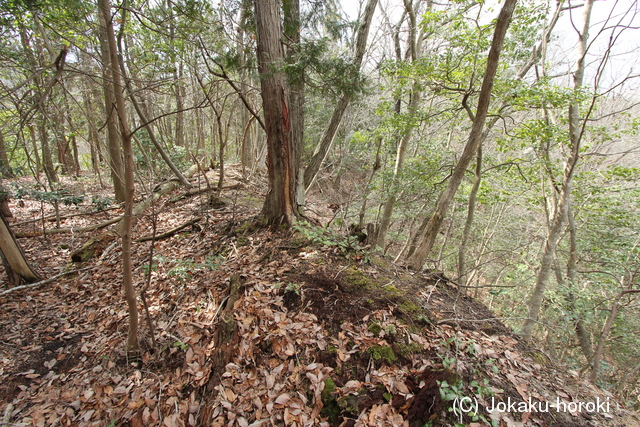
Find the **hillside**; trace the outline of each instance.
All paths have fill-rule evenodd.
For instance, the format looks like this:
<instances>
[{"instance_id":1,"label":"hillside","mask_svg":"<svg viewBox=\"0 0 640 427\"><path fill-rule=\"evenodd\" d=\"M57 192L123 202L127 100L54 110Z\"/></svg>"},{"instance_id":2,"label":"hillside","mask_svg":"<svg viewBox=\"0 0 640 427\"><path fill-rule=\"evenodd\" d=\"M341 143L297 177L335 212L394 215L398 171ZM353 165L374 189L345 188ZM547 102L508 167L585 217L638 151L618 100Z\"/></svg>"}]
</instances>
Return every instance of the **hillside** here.
<instances>
[{"instance_id":1,"label":"hillside","mask_svg":"<svg viewBox=\"0 0 640 427\"><path fill-rule=\"evenodd\" d=\"M333 235L312 224L289 230L261 230L254 221L264 189L244 184L232 172L231 187L223 193L224 205L210 206L206 193L183 197L185 190L177 190L148 210L135 226L134 239L150 235L155 220L157 234L197 218L197 222L153 244L154 259L148 284L150 241L134 244L135 281L138 292L144 289L156 345L141 304L142 360L126 359L127 308L122 294L119 245L113 243L84 265L70 265L70 252L98 232L37 235L43 224L28 221L51 209L33 200L12 200L13 231L33 235L19 241L46 278L77 267L86 269L43 285L0 294L0 425L71 426L266 426L270 425L377 426L640 426L638 415L620 408L613 397L531 347L526 346L483 305L466 296L441 273L415 273L359 246L355 238ZM119 215L118 209L62 219L60 227L81 227ZM461 406L466 410L478 404L478 416L453 411ZM76 184L79 195L96 192ZM78 212L92 210L88 201L79 206ZM319 202L312 212L327 211ZM505 411L487 411L494 406Z\"/></svg>"}]
</instances>

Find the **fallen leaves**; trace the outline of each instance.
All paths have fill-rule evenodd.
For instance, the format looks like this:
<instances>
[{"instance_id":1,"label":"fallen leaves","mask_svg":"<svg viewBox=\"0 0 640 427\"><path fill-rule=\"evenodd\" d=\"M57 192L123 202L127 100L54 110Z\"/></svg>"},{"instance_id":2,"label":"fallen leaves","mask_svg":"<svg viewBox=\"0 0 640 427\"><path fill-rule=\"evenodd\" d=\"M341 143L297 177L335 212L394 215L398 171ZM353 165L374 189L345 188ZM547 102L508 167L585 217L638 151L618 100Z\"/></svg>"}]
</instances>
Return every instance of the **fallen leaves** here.
<instances>
[{"instance_id":1,"label":"fallen leaves","mask_svg":"<svg viewBox=\"0 0 640 427\"><path fill-rule=\"evenodd\" d=\"M328 248L290 248L285 236L262 231L243 239L223 230L224 221L235 215L236 222L256 212L247 210L244 214L214 212L203 218L205 229L195 233L186 232L154 244L157 257L147 298L156 327L157 349L144 348L142 369L130 364L124 351L127 317L122 303L118 247L105 251L93 270L59 280L53 286L11 294L0 300L6 313L0 320L0 401L9 423L39 426L59 425L88 426L122 425L139 426L192 426L201 425L250 427L269 426L326 426L349 422L356 426L409 426L408 414L420 391L429 386L423 374L443 369L443 358L452 360L450 367L466 386L465 391L486 404L487 392L469 387L470 381L488 379L487 389L498 398L575 401L597 391L575 377L564 375L551 366L541 366L523 355L520 343L507 333L489 334L479 330L443 325L421 328L399 317L393 302L364 309L365 300L335 301L340 282L336 278L344 268ZM237 326L239 341L231 360L221 372L211 372L216 350L212 336L221 325L219 314L231 275L242 274L242 294L233 307L233 321ZM439 286L427 285L416 292L431 319L449 318L451 304ZM159 214L164 229L183 222L189 212L200 208L193 200ZM533 414L495 414L496 422L505 425L544 425L545 421ZM373 360L367 351L374 346L411 349L393 361ZM143 285L148 245L138 244L135 248L137 285ZM57 235L34 245L43 245L42 253L52 254L67 236ZM318 286L311 288L294 280L303 274L316 276ZM347 308L346 317L337 323L333 309L338 303ZM297 305L287 305L283 299L287 290L297 293ZM435 415L440 425L447 425L449 413L444 409ZM336 405L341 418L331 419L328 405ZM382 330L375 335L367 327L374 320ZM213 375L221 378L215 389L207 389ZM141 329L141 341L150 342L148 329ZM144 221L139 222L137 233L146 234ZM380 278L387 273L365 267ZM52 264L63 265L61 258L51 257ZM328 279L318 277L326 270ZM314 302L314 312L306 309Z\"/></svg>"}]
</instances>

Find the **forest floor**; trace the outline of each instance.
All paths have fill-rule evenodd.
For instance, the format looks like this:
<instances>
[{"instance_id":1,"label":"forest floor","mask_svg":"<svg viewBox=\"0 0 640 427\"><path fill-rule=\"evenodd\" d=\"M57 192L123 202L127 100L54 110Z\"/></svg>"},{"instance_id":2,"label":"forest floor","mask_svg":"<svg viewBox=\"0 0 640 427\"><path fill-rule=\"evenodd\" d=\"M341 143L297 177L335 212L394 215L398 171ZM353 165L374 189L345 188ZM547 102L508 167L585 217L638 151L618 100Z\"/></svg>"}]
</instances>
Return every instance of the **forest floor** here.
<instances>
[{"instance_id":1,"label":"forest floor","mask_svg":"<svg viewBox=\"0 0 640 427\"><path fill-rule=\"evenodd\" d=\"M44 223L35 219L52 213L52 207L28 198L11 200L13 232L31 236L18 239L26 254L43 277L51 277L66 270L86 269L43 285L7 292L6 275L1 271L0 304L0 426L296 426L309 425L338 426L640 426L639 416L620 407L613 396L524 344L483 305L466 296L442 275L417 273L402 268L344 236L334 236L313 225L304 230L278 231L256 228L253 223L265 191L242 182L237 171L231 170L225 185L239 184L223 193L224 206L210 207L206 193L183 198L184 189L175 190L140 217L134 229L134 239L152 234L154 218L158 234L193 219L200 220L172 236L153 242L153 263L148 281L150 241L133 244L134 280L139 293L144 292L154 330L150 329L140 303L141 360L128 360L125 347L129 319L122 289L121 252L116 240L84 265L71 264L70 253L100 231L38 235ZM61 214L88 213L61 219L60 227L84 227L122 214L117 208L96 214L88 196L78 207L63 207ZM89 181L68 181L67 186L77 194L108 196ZM318 201L310 211L323 223L332 216L329 207ZM478 415L453 410L475 407ZM44 228L56 228L55 221L45 220ZM28 180L16 180L21 187L31 185Z\"/></svg>"}]
</instances>

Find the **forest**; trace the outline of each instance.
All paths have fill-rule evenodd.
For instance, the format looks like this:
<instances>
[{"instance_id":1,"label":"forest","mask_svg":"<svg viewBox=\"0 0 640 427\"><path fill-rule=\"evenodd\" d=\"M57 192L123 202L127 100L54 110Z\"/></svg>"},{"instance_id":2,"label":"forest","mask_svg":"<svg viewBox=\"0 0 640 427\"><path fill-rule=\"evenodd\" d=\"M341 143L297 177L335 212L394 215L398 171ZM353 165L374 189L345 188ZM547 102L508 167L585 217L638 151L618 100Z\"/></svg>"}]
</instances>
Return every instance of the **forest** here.
<instances>
[{"instance_id":1,"label":"forest","mask_svg":"<svg viewBox=\"0 0 640 427\"><path fill-rule=\"evenodd\" d=\"M553 363L556 369L615 397L622 408L640 410L640 17L633 0L401 0L155 0L0 0L0 247L2 256L0 370L0 425L514 425L511 420L467 414L457 422L445 405L466 391L487 400L499 387L477 384L491 370L461 357L493 360L492 352L470 344L481 336L455 329L501 330L502 352L524 351L538 368ZM442 406L416 416L428 380L423 366L412 385L401 381L387 347L414 369L427 354L451 376L429 373ZM265 358L265 393L240 402L239 383L252 376L236 357L261 367L255 355L267 348L283 357ZM84 367L73 396L42 394L47 386ZM339 375L351 359L387 379L375 383L370 374ZM445 344L429 344L414 326L450 328L436 334ZM436 315L422 314L436 293L449 304ZM359 387L372 383L368 402L350 400ZM319 294L334 293L335 308L319 309ZM555 424L522 416L520 425L574 425L568 421ZM112 382L83 392L93 375ZM272 326L265 344L249 331ZM303 342L314 342L320 353L294 349ZM369 311L343 305L357 296ZM510 378L515 397L531 397ZM311 390L296 397L294 383Z\"/></svg>"}]
</instances>

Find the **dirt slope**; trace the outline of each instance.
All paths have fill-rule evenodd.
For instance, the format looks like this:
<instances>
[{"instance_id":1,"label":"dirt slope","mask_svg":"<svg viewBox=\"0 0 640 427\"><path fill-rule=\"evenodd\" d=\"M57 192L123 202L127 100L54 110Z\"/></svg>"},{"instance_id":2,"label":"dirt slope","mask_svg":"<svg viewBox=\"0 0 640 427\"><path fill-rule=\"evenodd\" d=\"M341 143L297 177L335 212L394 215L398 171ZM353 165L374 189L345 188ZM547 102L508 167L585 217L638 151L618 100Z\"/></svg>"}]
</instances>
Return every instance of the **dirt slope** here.
<instances>
[{"instance_id":1,"label":"dirt slope","mask_svg":"<svg viewBox=\"0 0 640 427\"><path fill-rule=\"evenodd\" d=\"M13 425L129 426L236 426L302 425L347 426L453 425L547 426L638 426L638 416L619 408L613 397L525 346L486 309L439 276L412 273L355 247L355 242L321 234L317 228L301 232L272 231L255 228L252 222L260 192L246 188L225 194L228 205L213 210L202 195L156 206L158 233L200 215L200 223L154 245L155 260L146 296L154 326L156 348L151 348L151 333L141 317L142 361L127 360L124 355L127 315L121 288L118 245L112 245L87 265L90 269L46 285L0 295L0 421ZM91 236L66 234L20 240L28 254L48 277L68 264L68 253ZM13 204L15 231L34 231L36 224L16 224L35 215L41 206L29 201ZM150 242L135 245L135 280L139 291L145 287ZM149 233L152 218L144 216L138 224L135 238ZM61 225L79 227L97 219L79 216L64 221ZM118 215L116 210L101 217Z\"/></svg>"}]
</instances>

